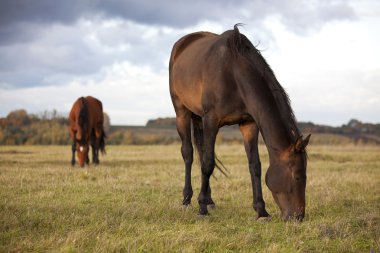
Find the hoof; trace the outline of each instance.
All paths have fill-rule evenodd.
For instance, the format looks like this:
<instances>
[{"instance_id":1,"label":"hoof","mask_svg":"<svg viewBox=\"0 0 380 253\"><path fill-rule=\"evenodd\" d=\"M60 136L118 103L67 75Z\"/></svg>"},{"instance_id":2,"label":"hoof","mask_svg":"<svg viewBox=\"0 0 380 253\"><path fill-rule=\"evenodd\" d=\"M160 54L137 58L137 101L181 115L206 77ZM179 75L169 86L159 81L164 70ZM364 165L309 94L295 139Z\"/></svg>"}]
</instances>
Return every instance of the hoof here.
<instances>
[{"instance_id":1,"label":"hoof","mask_svg":"<svg viewBox=\"0 0 380 253\"><path fill-rule=\"evenodd\" d=\"M271 216L266 216L268 217L259 217L255 220L258 222L263 223L271 221L272 217L271 219Z\"/></svg>"},{"instance_id":2,"label":"hoof","mask_svg":"<svg viewBox=\"0 0 380 253\"><path fill-rule=\"evenodd\" d=\"M216 208L216 205L214 204L209 204L208 203L207 208L214 209Z\"/></svg>"},{"instance_id":3,"label":"hoof","mask_svg":"<svg viewBox=\"0 0 380 253\"><path fill-rule=\"evenodd\" d=\"M183 210L186 210L191 209L192 205L191 207L191 204L183 204L182 207Z\"/></svg>"},{"instance_id":4,"label":"hoof","mask_svg":"<svg viewBox=\"0 0 380 253\"><path fill-rule=\"evenodd\" d=\"M201 219L206 218L210 216L209 213L203 214L199 213L198 215L198 219L199 218Z\"/></svg>"},{"instance_id":5,"label":"hoof","mask_svg":"<svg viewBox=\"0 0 380 253\"><path fill-rule=\"evenodd\" d=\"M199 215L202 216L208 216L209 214L207 208L208 207L200 207L199 211Z\"/></svg>"}]
</instances>

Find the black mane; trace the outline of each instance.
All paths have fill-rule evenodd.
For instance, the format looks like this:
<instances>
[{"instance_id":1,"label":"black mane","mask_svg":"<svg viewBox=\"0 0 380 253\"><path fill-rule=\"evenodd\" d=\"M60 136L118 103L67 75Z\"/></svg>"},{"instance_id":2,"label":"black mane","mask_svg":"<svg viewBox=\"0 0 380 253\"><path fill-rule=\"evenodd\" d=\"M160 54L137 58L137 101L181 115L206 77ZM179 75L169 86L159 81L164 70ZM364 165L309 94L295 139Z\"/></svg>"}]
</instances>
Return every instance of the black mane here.
<instances>
[{"instance_id":1,"label":"black mane","mask_svg":"<svg viewBox=\"0 0 380 253\"><path fill-rule=\"evenodd\" d=\"M240 33L238 27L241 24L237 24L234 26L234 30L228 31L225 33L229 36L227 42L232 54L235 58L241 56L248 60L251 64L261 75L266 82L272 92L275 101L279 112L289 134L290 135L294 143L300 135L299 129L296 124L296 120L295 116L291 107L290 100L288 95L284 89L277 80L274 73L269 65L261 54L261 52L250 42L246 36Z\"/></svg>"},{"instance_id":2,"label":"black mane","mask_svg":"<svg viewBox=\"0 0 380 253\"><path fill-rule=\"evenodd\" d=\"M78 118L78 124L81 129L82 132L81 137L81 142L83 145L86 141L87 132L88 116L87 104L85 99L86 98L82 97L80 99L80 110Z\"/></svg>"}]
</instances>

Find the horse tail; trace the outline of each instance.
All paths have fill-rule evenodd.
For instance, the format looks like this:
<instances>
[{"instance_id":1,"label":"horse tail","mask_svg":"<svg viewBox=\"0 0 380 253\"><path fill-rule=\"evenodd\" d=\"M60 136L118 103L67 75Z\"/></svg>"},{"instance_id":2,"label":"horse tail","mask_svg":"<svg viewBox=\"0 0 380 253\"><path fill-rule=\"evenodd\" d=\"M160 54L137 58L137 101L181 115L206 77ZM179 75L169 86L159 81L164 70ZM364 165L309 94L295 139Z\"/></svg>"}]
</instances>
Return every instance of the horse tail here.
<instances>
[{"instance_id":1,"label":"horse tail","mask_svg":"<svg viewBox=\"0 0 380 253\"><path fill-rule=\"evenodd\" d=\"M202 161L202 157L203 153L202 149L203 145L203 137L202 120L200 117L193 114L192 115L193 134L193 142L195 146L195 149L198 155L200 164Z\"/></svg>"},{"instance_id":2,"label":"horse tail","mask_svg":"<svg viewBox=\"0 0 380 253\"><path fill-rule=\"evenodd\" d=\"M102 154L106 154L105 145L105 141L106 135L103 128L102 127L101 134L99 145L100 150Z\"/></svg>"},{"instance_id":3,"label":"horse tail","mask_svg":"<svg viewBox=\"0 0 380 253\"><path fill-rule=\"evenodd\" d=\"M80 103L80 107L78 119L78 125L80 126L82 133L81 137L81 142L84 143L86 139L87 133L88 116L87 103L84 97L80 97L82 98L79 98Z\"/></svg>"},{"instance_id":4,"label":"horse tail","mask_svg":"<svg viewBox=\"0 0 380 253\"><path fill-rule=\"evenodd\" d=\"M196 149L195 149L198 154L199 160L201 164L202 162L203 150L203 134L202 121L201 117L198 116L194 114L192 114L193 132L193 141L195 145ZM221 173L227 177L229 176L226 174L230 172L218 158L216 154L215 155L215 166Z\"/></svg>"}]
</instances>

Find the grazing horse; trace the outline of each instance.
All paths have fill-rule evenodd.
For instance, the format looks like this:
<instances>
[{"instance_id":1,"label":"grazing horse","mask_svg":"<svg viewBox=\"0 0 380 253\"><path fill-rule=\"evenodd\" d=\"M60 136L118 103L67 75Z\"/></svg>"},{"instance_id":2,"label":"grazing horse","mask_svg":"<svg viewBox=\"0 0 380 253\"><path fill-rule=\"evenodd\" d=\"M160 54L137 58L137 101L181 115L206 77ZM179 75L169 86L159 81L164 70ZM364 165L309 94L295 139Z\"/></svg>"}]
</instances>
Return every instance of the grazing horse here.
<instances>
[{"instance_id":1,"label":"grazing horse","mask_svg":"<svg viewBox=\"0 0 380 253\"><path fill-rule=\"evenodd\" d=\"M208 215L207 205L214 203L211 197L211 191L209 179L213 172L215 165L215 141L219 128L225 125L239 124L244 141L245 149L248 159L253 192L253 207L257 214L257 218L269 217L262 194L261 179L261 166L258 150L258 135L260 131L269 153L270 165L265 177L265 181L281 211L282 219L287 220L293 217L299 220L303 219L305 212L305 198L307 155L305 149L309 141L310 135L305 138L300 134L287 94L277 80L273 72L261 54L244 35L239 32L238 25L232 30L227 31L220 35L207 32L198 32L186 35L174 44L171 54L169 66L169 79L171 99L176 113L176 123L178 132L182 142L181 151L185 166L185 184L183 192L183 206L190 205L193 192L191 182L191 168L193 160L193 150L191 134L191 122L193 126L194 142L199 154L201 163L201 186L198 201L200 207L199 215Z\"/></svg>"},{"instance_id":2,"label":"grazing horse","mask_svg":"<svg viewBox=\"0 0 380 253\"><path fill-rule=\"evenodd\" d=\"M99 164L99 148L102 153L105 153L105 133L103 127L103 114L102 103L97 99L90 96L78 98L73 105L69 115L69 128L72 141L72 157L71 164L75 165L75 152L77 152L78 160L81 167L84 167L85 163L89 164L89 159L88 155L89 151L89 145L91 142L93 163L95 164Z\"/></svg>"}]
</instances>

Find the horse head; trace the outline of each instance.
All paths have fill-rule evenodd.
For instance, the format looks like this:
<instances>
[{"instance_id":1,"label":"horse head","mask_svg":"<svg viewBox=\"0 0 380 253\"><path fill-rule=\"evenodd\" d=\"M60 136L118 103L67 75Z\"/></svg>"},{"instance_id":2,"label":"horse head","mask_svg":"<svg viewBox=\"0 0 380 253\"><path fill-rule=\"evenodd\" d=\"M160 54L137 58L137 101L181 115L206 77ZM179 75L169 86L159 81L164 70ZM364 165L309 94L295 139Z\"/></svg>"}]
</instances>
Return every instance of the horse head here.
<instances>
[{"instance_id":1,"label":"horse head","mask_svg":"<svg viewBox=\"0 0 380 253\"><path fill-rule=\"evenodd\" d=\"M88 163L88 158L89 146L87 142L82 139L80 140L77 139L76 142L76 148L79 165L82 167L84 167L85 163Z\"/></svg>"},{"instance_id":2,"label":"horse head","mask_svg":"<svg viewBox=\"0 0 380 253\"><path fill-rule=\"evenodd\" d=\"M293 218L300 221L304 218L305 212L305 200L306 178L307 155L305 149L309 141L310 135L303 139L302 134L289 148L279 154L277 158L270 162L270 166L267 172L265 180L268 187L272 193L274 199L281 211L282 219L286 221Z\"/></svg>"}]
</instances>

